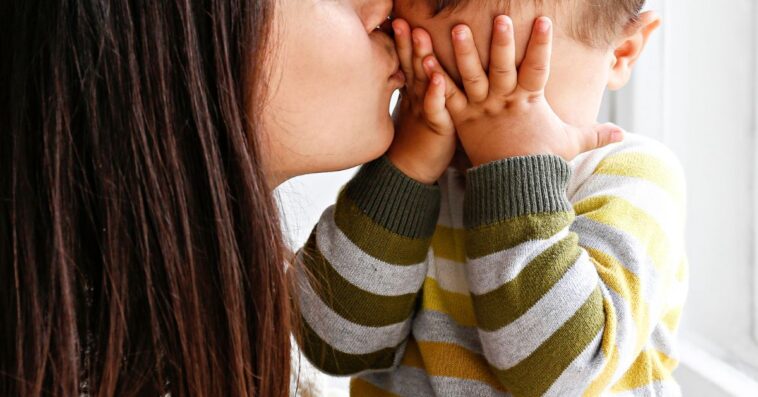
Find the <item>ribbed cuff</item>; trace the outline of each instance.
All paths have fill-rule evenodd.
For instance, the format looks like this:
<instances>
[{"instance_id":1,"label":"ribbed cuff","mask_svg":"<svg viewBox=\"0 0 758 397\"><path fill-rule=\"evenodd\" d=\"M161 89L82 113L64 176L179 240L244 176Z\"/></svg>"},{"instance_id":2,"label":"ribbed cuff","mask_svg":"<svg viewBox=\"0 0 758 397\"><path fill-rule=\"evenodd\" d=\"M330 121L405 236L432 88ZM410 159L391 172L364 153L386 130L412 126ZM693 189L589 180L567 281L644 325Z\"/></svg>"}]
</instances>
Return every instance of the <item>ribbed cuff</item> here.
<instances>
[{"instance_id":1,"label":"ribbed cuff","mask_svg":"<svg viewBox=\"0 0 758 397\"><path fill-rule=\"evenodd\" d=\"M464 219L466 227L471 228L491 224L508 219L529 214L570 211L572 207L566 196L566 189L571 173L570 165L562 158L556 155L542 154L538 155L514 157L488 163L467 171L467 182L464 206Z\"/></svg>"},{"instance_id":2,"label":"ribbed cuff","mask_svg":"<svg viewBox=\"0 0 758 397\"><path fill-rule=\"evenodd\" d=\"M433 233L438 219L440 207L440 190L438 185L428 185L420 183L405 175L392 164L386 157L382 157L363 166L352 180L347 184L345 193L360 209L377 223L392 232L411 238L429 238Z\"/></svg>"}]
</instances>

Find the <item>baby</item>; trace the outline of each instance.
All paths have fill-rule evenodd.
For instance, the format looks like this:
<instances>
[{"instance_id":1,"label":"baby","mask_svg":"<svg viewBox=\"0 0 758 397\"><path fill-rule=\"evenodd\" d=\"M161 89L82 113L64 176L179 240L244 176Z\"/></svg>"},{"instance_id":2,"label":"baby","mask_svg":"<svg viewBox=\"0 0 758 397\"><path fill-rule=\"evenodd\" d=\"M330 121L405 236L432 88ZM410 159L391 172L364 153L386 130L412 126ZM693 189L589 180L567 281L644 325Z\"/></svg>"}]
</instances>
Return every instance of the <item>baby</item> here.
<instances>
[{"instance_id":1,"label":"baby","mask_svg":"<svg viewBox=\"0 0 758 397\"><path fill-rule=\"evenodd\" d=\"M644 0L613 0L600 5L582 0L482 1L451 0L425 1L397 0L393 25L398 53L407 82L396 115L396 137L387 155L364 166L342 191L335 206L327 210L299 255L297 300L302 318L301 347L310 361L327 373L352 376L352 396L513 396L681 395L671 374L677 364L676 335L687 287L687 261L684 249L685 191L683 172L675 155L659 142L595 122L604 88L619 89L628 82L633 66L661 20L652 12L640 13Z\"/></svg>"}]
</instances>

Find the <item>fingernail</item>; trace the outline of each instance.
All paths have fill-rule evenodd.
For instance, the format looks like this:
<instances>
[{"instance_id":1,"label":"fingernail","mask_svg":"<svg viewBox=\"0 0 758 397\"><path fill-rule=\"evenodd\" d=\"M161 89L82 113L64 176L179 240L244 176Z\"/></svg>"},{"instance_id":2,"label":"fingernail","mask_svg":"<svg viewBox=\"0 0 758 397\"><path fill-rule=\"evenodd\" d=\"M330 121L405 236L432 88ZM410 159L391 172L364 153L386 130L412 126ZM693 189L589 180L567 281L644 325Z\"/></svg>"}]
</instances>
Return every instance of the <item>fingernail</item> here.
<instances>
[{"instance_id":1,"label":"fingernail","mask_svg":"<svg viewBox=\"0 0 758 397\"><path fill-rule=\"evenodd\" d=\"M455 39L462 40L466 38L467 34L466 29L463 27L459 27L455 29L454 28L453 34Z\"/></svg>"},{"instance_id":2,"label":"fingernail","mask_svg":"<svg viewBox=\"0 0 758 397\"><path fill-rule=\"evenodd\" d=\"M424 66L425 66L429 69L430 69L434 68L435 64L433 59L431 58L427 58L429 59L424 60Z\"/></svg>"},{"instance_id":3,"label":"fingernail","mask_svg":"<svg viewBox=\"0 0 758 397\"><path fill-rule=\"evenodd\" d=\"M414 34L412 36L412 40L415 46L416 44L416 46L420 45L420 41L418 37L418 35Z\"/></svg>"},{"instance_id":4,"label":"fingernail","mask_svg":"<svg viewBox=\"0 0 758 397\"><path fill-rule=\"evenodd\" d=\"M544 18L540 18L538 21L538 31L544 33L548 31L550 27L550 22L548 19Z\"/></svg>"},{"instance_id":5,"label":"fingernail","mask_svg":"<svg viewBox=\"0 0 758 397\"><path fill-rule=\"evenodd\" d=\"M393 24L393 28L395 35L401 35L402 31L402 29L400 27L396 26Z\"/></svg>"},{"instance_id":6,"label":"fingernail","mask_svg":"<svg viewBox=\"0 0 758 397\"><path fill-rule=\"evenodd\" d=\"M507 32L510 26L509 20L506 16L502 18L498 18L496 25L497 29L502 32Z\"/></svg>"},{"instance_id":7,"label":"fingernail","mask_svg":"<svg viewBox=\"0 0 758 397\"><path fill-rule=\"evenodd\" d=\"M611 133L611 139L614 143L615 142L622 140L623 136L623 132L620 130L613 130Z\"/></svg>"},{"instance_id":8,"label":"fingernail","mask_svg":"<svg viewBox=\"0 0 758 397\"><path fill-rule=\"evenodd\" d=\"M435 85L441 85L442 83L442 78L439 74L435 74L432 78L432 83Z\"/></svg>"}]
</instances>

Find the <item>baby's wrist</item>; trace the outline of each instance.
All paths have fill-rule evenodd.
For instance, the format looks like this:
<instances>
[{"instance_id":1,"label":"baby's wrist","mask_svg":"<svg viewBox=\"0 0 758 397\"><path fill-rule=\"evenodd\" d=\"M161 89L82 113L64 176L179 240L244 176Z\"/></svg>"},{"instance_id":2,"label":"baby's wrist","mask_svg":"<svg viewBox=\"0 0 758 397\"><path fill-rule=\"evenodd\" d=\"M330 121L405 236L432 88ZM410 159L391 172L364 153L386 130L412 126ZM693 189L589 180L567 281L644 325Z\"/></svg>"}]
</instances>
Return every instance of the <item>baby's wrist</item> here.
<instances>
[{"instance_id":1,"label":"baby's wrist","mask_svg":"<svg viewBox=\"0 0 758 397\"><path fill-rule=\"evenodd\" d=\"M466 150L467 155L471 161L472 166L475 167L501 160L518 157L538 155L553 154L548 148L544 147L539 148L535 147L534 148L514 147L512 146L504 147L497 145L487 145L486 147Z\"/></svg>"},{"instance_id":2,"label":"baby's wrist","mask_svg":"<svg viewBox=\"0 0 758 397\"><path fill-rule=\"evenodd\" d=\"M396 147L392 147L387 153L387 157L390 161L397 169L408 177L422 184L431 185L435 184L446 168L438 169L441 167L432 167L428 164L424 164L423 160L416 158L410 153Z\"/></svg>"}]
</instances>

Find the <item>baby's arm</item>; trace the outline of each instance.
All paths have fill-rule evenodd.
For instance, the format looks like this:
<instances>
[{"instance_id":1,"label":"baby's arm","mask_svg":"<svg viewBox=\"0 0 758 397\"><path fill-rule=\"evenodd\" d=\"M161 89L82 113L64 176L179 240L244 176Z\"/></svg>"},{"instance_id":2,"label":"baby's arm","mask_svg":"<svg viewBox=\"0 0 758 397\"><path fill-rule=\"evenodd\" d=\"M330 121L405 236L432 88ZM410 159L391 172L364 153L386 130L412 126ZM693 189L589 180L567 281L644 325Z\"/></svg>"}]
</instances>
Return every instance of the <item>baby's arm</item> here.
<instances>
[{"instance_id":1,"label":"baby's arm","mask_svg":"<svg viewBox=\"0 0 758 397\"><path fill-rule=\"evenodd\" d=\"M421 60L432 53L431 41L426 32L414 32L415 43L411 44L411 29L405 21L399 20L393 23L400 62L407 80L395 122L397 134L387 155L365 166L340 194L336 205L325 212L306 245L299 253L296 288L301 316L302 349L310 360L325 372L341 375L354 375L362 371L387 369L395 366L404 351L404 344L409 334L416 298L427 272L427 261L431 240L439 213L440 195L438 186L433 185L450 162L454 151L456 138L450 117L445 109L445 85L438 74L428 81Z\"/></svg>"},{"instance_id":2,"label":"baby's arm","mask_svg":"<svg viewBox=\"0 0 758 397\"><path fill-rule=\"evenodd\" d=\"M599 395L607 391L650 392L637 388L667 381L675 364L669 345L680 307L669 308L683 263L684 205L683 173L673 154L655 145L621 152L623 145L606 149L613 153L603 158L572 199L567 198L567 185L572 172L568 162L580 153L618 141L611 126L572 127L559 120L543 96L548 76L551 40L549 21L541 17L535 25L525 58L519 69L515 68L511 20L498 16L494 30L489 77L484 75L468 28L455 27L454 46L468 101L448 101L448 107L462 142L476 168L468 171L464 207L466 231L467 276L485 357L499 380L514 396L567 395ZM659 324L670 324L669 332Z\"/></svg>"},{"instance_id":3,"label":"baby's arm","mask_svg":"<svg viewBox=\"0 0 758 397\"><path fill-rule=\"evenodd\" d=\"M683 175L674 157L663 150L637 150L631 149L604 157L570 202L565 191L572 170L562 158L552 155L516 157L485 165L469 172L471 181L466 194L468 276L485 355L501 381L515 396L557 395L599 395L605 390L623 391L669 379L676 362L670 350L675 324L656 329L664 319L676 314L681 307L668 308L683 263L683 224L684 214Z\"/></svg>"},{"instance_id":4,"label":"baby's arm","mask_svg":"<svg viewBox=\"0 0 758 397\"><path fill-rule=\"evenodd\" d=\"M426 274L430 242L439 213L440 197L439 187L418 183L398 171L386 158L386 156L364 166L342 191L335 206L326 210L307 243L298 254L299 260L296 266L298 302L301 316L302 349L311 362L325 372L338 375L354 375L362 371L392 368L402 354L410 328L416 298Z\"/></svg>"}]
</instances>

